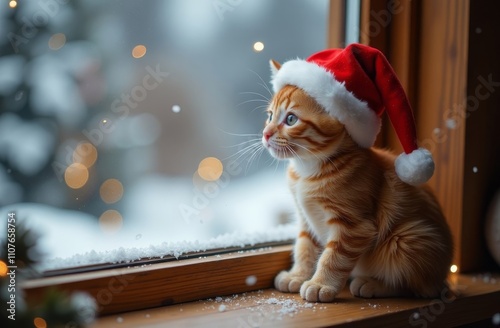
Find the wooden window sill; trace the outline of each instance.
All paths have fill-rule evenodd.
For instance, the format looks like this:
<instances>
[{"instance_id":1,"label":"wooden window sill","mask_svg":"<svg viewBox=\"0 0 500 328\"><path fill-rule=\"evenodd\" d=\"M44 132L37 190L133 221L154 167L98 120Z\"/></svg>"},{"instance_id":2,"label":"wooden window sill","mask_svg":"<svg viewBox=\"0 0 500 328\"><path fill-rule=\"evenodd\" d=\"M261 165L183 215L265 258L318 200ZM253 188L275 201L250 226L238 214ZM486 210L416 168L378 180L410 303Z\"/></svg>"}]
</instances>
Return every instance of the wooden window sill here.
<instances>
[{"instance_id":1,"label":"wooden window sill","mask_svg":"<svg viewBox=\"0 0 500 328\"><path fill-rule=\"evenodd\" d=\"M337 301L331 304L313 303L307 304L296 294L284 294L272 289L227 296L221 294L221 298L198 301L146 310L117 314L99 318L91 327L95 328L108 327L163 327L167 325L173 327L349 327L452 327L477 322L491 322L493 315L500 311L500 277L496 276L487 280L478 275L465 275L457 274L452 277L454 288L462 294L454 300L445 293L441 299L361 299L352 297L347 289L340 294Z\"/></svg>"},{"instance_id":2,"label":"wooden window sill","mask_svg":"<svg viewBox=\"0 0 500 328\"><path fill-rule=\"evenodd\" d=\"M454 274L451 278L455 289L462 293L459 298L451 300L445 292L442 299L361 299L352 297L347 289L340 294L336 302L329 304L307 304L296 294L282 294L271 288L275 275L281 270L289 268L291 264L291 245L269 247L160 263L138 265L128 268L117 268L42 278L23 282L23 288L29 302L37 302L46 290L55 287L69 291L82 290L88 292L97 300L100 318L91 327L164 327L166 323L174 327L262 327L271 326L326 327L330 326L349 327L399 327L403 326L424 327L430 326L445 327L457 326L491 319L494 314L500 311L500 276L496 276L485 281L481 276ZM223 298L218 303L214 298L218 296ZM414 313L420 313L418 318L413 318Z\"/></svg>"},{"instance_id":3,"label":"wooden window sill","mask_svg":"<svg viewBox=\"0 0 500 328\"><path fill-rule=\"evenodd\" d=\"M173 327L215 326L220 327L250 327L283 326L312 327L347 326L355 322L355 327L399 327L403 326L424 327L452 327L491 319L494 314L500 311L500 275L486 280L478 275L466 275L456 274L451 277L455 287L462 295L453 301L444 293L441 299L377 299L367 300L352 297L347 289L340 294L336 302L329 304L307 304L296 294L282 294L271 288L276 273L291 266L291 245L262 248L168 262L62 275L31 280L23 283L23 288L28 300L35 303L46 290L55 287L68 291L81 290L88 292L97 300L100 317L91 327L164 327L166 323ZM420 317L411 317L418 312Z\"/></svg>"},{"instance_id":4,"label":"wooden window sill","mask_svg":"<svg viewBox=\"0 0 500 328\"><path fill-rule=\"evenodd\" d=\"M22 287L29 303L35 304L40 301L47 290L55 287L69 292L76 291L85 291L97 300L99 315L111 314L170 305L213 297L269 288L273 285L273 280L277 273L291 266L291 245L279 246L271 246L258 245L254 249L234 250L229 253L222 253L211 255L200 253L193 258L156 263L158 260L130 263L130 267L113 267L89 271L84 268L78 268L81 272L73 272L76 270L64 270L72 273L29 280L24 282Z\"/></svg>"}]
</instances>

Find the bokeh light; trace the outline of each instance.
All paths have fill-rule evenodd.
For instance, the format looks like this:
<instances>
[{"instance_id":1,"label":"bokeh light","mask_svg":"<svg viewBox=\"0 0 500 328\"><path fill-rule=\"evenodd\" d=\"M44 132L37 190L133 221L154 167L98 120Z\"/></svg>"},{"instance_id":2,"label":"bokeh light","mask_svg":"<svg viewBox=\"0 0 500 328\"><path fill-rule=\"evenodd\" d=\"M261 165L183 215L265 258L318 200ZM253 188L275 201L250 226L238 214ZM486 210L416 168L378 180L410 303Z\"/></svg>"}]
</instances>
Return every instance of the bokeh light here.
<instances>
[{"instance_id":1,"label":"bokeh light","mask_svg":"<svg viewBox=\"0 0 500 328\"><path fill-rule=\"evenodd\" d=\"M34 320L34 326L37 328L45 328L47 327L47 323L46 322L43 318L39 317L36 317Z\"/></svg>"},{"instance_id":2,"label":"bokeh light","mask_svg":"<svg viewBox=\"0 0 500 328\"><path fill-rule=\"evenodd\" d=\"M89 173L87 167L80 163L74 163L66 168L64 176L65 181L68 186L73 189L78 189L84 186L87 182L89 177Z\"/></svg>"},{"instance_id":3,"label":"bokeh light","mask_svg":"<svg viewBox=\"0 0 500 328\"><path fill-rule=\"evenodd\" d=\"M9 2L9 7L12 8L16 8L17 6L17 1L13 0Z\"/></svg>"},{"instance_id":4,"label":"bokeh light","mask_svg":"<svg viewBox=\"0 0 500 328\"><path fill-rule=\"evenodd\" d=\"M172 107L172 111L175 113L179 113L181 111L181 107L178 105L173 105Z\"/></svg>"},{"instance_id":5,"label":"bokeh light","mask_svg":"<svg viewBox=\"0 0 500 328\"><path fill-rule=\"evenodd\" d=\"M73 153L73 162L75 163L79 163L83 165L88 168L92 167L95 162L96 162L98 155L97 150L91 143L87 142L83 142L78 145Z\"/></svg>"},{"instance_id":6,"label":"bokeh light","mask_svg":"<svg viewBox=\"0 0 500 328\"><path fill-rule=\"evenodd\" d=\"M200 162L198 168L198 174L203 180L210 181L215 181L219 179L223 172L223 166L222 162L218 159L214 157L207 157Z\"/></svg>"},{"instance_id":7,"label":"bokeh light","mask_svg":"<svg viewBox=\"0 0 500 328\"><path fill-rule=\"evenodd\" d=\"M53 50L57 50L61 48L65 45L66 41L66 36L62 33L55 33L57 34L52 35L48 42L49 48Z\"/></svg>"},{"instance_id":8,"label":"bokeh light","mask_svg":"<svg viewBox=\"0 0 500 328\"><path fill-rule=\"evenodd\" d=\"M137 45L133 48L132 52L132 56L135 58L141 58L146 54L147 48L143 45Z\"/></svg>"},{"instance_id":9,"label":"bokeh light","mask_svg":"<svg viewBox=\"0 0 500 328\"><path fill-rule=\"evenodd\" d=\"M264 43L263 43L259 41L257 42L255 42L253 46L253 50L256 52L260 52L263 51L264 47Z\"/></svg>"},{"instance_id":10,"label":"bokeh light","mask_svg":"<svg viewBox=\"0 0 500 328\"><path fill-rule=\"evenodd\" d=\"M121 182L119 180L115 179L109 179L105 181L101 184L100 190L100 194L101 198L105 203L110 204L118 202L122 197L123 195L123 186Z\"/></svg>"},{"instance_id":11,"label":"bokeh light","mask_svg":"<svg viewBox=\"0 0 500 328\"><path fill-rule=\"evenodd\" d=\"M108 210L101 214L101 215L99 219L99 224L102 230L106 232L112 233L116 232L121 229L123 223L123 219L121 215L118 211L114 210Z\"/></svg>"},{"instance_id":12,"label":"bokeh light","mask_svg":"<svg viewBox=\"0 0 500 328\"><path fill-rule=\"evenodd\" d=\"M455 273L459 270L458 269L457 265L453 264L452 266L451 264L450 271L450 272Z\"/></svg>"},{"instance_id":13,"label":"bokeh light","mask_svg":"<svg viewBox=\"0 0 500 328\"><path fill-rule=\"evenodd\" d=\"M0 277L2 277L6 276L6 275L8 271L8 269L6 263L2 261L0 261Z\"/></svg>"}]
</instances>

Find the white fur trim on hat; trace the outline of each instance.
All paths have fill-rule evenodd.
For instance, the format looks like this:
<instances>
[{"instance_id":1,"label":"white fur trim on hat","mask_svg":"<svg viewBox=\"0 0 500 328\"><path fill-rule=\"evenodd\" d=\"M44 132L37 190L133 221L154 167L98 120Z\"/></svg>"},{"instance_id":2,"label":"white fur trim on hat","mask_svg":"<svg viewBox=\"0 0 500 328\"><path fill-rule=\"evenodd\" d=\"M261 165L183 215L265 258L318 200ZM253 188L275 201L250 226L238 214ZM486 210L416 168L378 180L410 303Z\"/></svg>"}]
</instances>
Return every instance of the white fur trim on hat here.
<instances>
[{"instance_id":1,"label":"white fur trim on hat","mask_svg":"<svg viewBox=\"0 0 500 328\"><path fill-rule=\"evenodd\" d=\"M419 148L409 154L403 153L398 156L395 161L395 167L396 173L402 181L412 185L419 185L424 183L432 177L434 170L434 162L431 154L426 148Z\"/></svg>"},{"instance_id":2,"label":"white fur trim on hat","mask_svg":"<svg viewBox=\"0 0 500 328\"><path fill-rule=\"evenodd\" d=\"M381 121L374 111L370 109L367 103L356 98L353 93L346 89L345 84L336 80L333 74L317 64L303 60L292 60L284 63L280 69L274 74L271 81L274 92L277 92L286 85L295 85L303 90L317 101L329 113L343 123L351 137L361 146L367 148L372 146L380 129Z\"/></svg>"}]
</instances>

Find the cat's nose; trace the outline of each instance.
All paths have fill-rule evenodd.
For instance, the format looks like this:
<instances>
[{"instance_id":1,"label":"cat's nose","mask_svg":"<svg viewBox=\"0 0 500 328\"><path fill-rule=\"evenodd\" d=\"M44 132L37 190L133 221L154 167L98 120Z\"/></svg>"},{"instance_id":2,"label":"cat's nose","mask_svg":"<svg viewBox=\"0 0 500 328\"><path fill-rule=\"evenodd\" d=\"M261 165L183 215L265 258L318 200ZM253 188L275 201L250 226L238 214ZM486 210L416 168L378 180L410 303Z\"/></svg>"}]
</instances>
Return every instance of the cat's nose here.
<instances>
[{"instance_id":1,"label":"cat's nose","mask_svg":"<svg viewBox=\"0 0 500 328\"><path fill-rule=\"evenodd\" d=\"M265 140L268 141L272 136L274 133L270 131L264 131L264 134L263 132Z\"/></svg>"}]
</instances>

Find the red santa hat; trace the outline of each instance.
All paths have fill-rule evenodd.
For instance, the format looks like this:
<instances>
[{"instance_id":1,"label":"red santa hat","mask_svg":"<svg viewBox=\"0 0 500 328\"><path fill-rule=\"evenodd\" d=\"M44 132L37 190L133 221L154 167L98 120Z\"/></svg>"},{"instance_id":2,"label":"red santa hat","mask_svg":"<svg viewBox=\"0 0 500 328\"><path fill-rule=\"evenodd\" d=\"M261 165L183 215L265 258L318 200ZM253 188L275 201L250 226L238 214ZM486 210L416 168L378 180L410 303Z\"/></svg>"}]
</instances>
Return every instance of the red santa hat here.
<instances>
[{"instance_id":1,"label":"red santa hat","mask_svg":"<svg viewBox=\"0 0 500 328\"><path fill-rule=\"evenodd\" d=\"M380 129L381 123L380 116L386 111L404 150L398 157L395 162L396 173L402 181L414 185L425 183L432 175L434 171L434 164L431 153L427 150L417 146L416 130L412 110L403 88L395 73L384 55L377 49L359 44L352 44L344 49L328 49L312 55L306 60L291 60L284 63L278 71L271 63L273 74L271 82L276 93L286 85L294 85L302 89L312 97L332 115L345 125L347 131L353 139L362 147L368 148L372 146Z\"/></svg>"}]
</instances>

